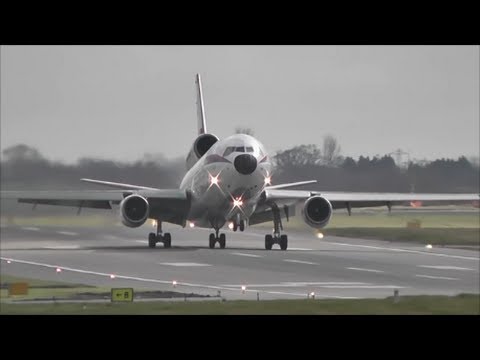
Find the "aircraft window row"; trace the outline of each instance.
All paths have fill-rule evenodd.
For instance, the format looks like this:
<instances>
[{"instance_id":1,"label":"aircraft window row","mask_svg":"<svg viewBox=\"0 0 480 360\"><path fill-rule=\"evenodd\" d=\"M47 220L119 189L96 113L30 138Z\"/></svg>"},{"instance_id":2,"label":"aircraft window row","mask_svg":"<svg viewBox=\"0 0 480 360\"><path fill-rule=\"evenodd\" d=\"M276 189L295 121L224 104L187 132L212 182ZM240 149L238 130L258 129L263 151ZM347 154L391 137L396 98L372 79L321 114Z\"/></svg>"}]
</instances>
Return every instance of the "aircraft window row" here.
<instances>
[{"instance_id":1,"label":"aircraft window row","mask_svg":"<svg viewBox=\"0 0 480 360\"><path fill-rule=\"evenodd\" d=\"M227 147L223 155L224 157L229 155L234 152L254 152L254 148L249 146L245 148L244 146L240 146L238 147Z\"/></svg>"}]
</instances>

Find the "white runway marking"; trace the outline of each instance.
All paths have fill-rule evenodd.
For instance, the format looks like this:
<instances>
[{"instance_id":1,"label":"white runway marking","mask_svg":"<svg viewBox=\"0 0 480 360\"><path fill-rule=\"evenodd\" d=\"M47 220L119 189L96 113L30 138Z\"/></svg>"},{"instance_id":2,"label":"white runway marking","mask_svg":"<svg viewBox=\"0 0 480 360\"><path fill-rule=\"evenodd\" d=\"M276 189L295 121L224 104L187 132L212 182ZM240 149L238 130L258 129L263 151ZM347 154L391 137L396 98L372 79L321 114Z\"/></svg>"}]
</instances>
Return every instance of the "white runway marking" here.
<instances>
[{"instance_id":1,"label":"white runway marking","mask_svg":"<svg viewBox=\"0 0 480 360\"><path fill-rule=\"evenodd\" d=\"M451 280L460 280L457 278L444 277L438 276L421 275L415 275L415 277L418 277L432 279Z\"/></svg>"},{"instance_id":2,"label":"white runway marking","mask_svg":"<svg viewBox=\"0 0 480 360\"><path fill-rule=\"evenodd\" d=\"M171 263L157 263L161 265L174 266L184 267L207 266L212 266L209 264L200 263L188 262L175 262Z\"/></svg>"},{"instance_id":3,"label":"white runway marking","mask_svg":"<svg viewBox=\"0 0 480 360\"><path fill-rule=\"evenodd\" d=\"M66 231L57 231L58 234L70 236L74 236L78 235L78 233Z\"/></svg>"},{"instance_id":4,"label":"white runway marking","mask_svg":"<svg viewBox=\"0 0 480 360\"><path fill-rule=\"evenodd\" d=\"M148 241L146 240L135 240L135 242L140 243L148 243Z\"/></svg>"},{"instance_id":5,"label":"white runway marking","mask_svg":"<svg viewBox=\"0 0 480 360\"><path fill-rule=\"evenodd\" d=\"M408 288L403 286L389 285L325 285L321 286L317 286L322 288L341 289L397 289Z\"/></svg>"},{"instance_id":6,"label":"white runway marking","mask_svg":"<svg viewBox=\"0 0 480 360\"><path fill-rule=\"evenodd\" d=\"M437 269L444 270L459 270L470 271L474 271L475 269L461 267L451 266L443 266L425 265L418 265L418 267L427 268Z\"/></svg>"},{"instance_id":7,"label":"white runway marking","mask_svg":"<svg viewBox=\"0 0 480 360\"><path fill-rule=\"evenodd\" d=\"M258 258L263 256L253 254L249 254L245 253L233 252L235 253L231 253L229 254L240 256L251 257L253 257Z\"/></svg>"},{"instance_id":8,"label":"white runway marking","mask_svg":"<svg viewBox=\"0 0 480 360\"><path fill-rule=\"evenodd\" d=\"M285 262L295 263L304 264L313 265L317 265L317 263L305 261L290 259L284 259Z\"/></svg>"},{"instance_id":9,"label":"white runway marking","mask_svg":"<svg viewBox=\"0 0 480 360\"><path fill-rule=\"evenodd\" d=\"M81 247L77 245L71 245L69 246L45 246L43 247L44 249L59 250L79 249Z\"/></svg>"},{"instance_id":10,"label":"white runway marking","mask_svg":"<svg viewBox=\"0 0 480 360\"><path fill-rule=\"evenodd\" d=\"M478 261L480 258L476 257L472 257L456 255L450 255L446 254L429 252L423 251L394 248L383 247L364 245L353 244L333 242L328 242L328 244L331 244L343 246L350 246L355 247L368 248L382 250L388 250L398 252L416 253L418 254L435 256L444 257L455 258L467 260L474 260Z\"/></svg>"},{"instance_id":11,"label":"white runway marking","mask_svg":"<svg viewBox=\"0 0 480 360\"><path fill-rule=\"evenodd\" d=\"M303 248L289 247L288 250L293 251L311 251L314 249L307 248Z\"/></svg>"},{"instance_id":12,"label":"white runway marking","mask_svg":"<svg viewBox=\"0 0 480 360\"><path fill-rule=\"evenodd\" d=\"M189 283L183 282L177 282L177 286L212 289L238 292L240 289L234 289L222 286ZM134 280L136 281L157 283L164 284L171 286L172 280L161 280L137 277L120 275L115 275L116 279ZM19 263L55 269L60 266L50 264L40 263L23 260L8 258L4 257L0 257L1 260L10 261L13 263ZM107 273L97 272L61 266L62 271L68 271L81 273L86 274L102 276L111 278L112 273ZM256 292L261 293L270 294L273 292L261 290L256 290L246 289L245 292L255 293ZM293 293L283 293L289 295L303 297L305 296L305 294ZM336 298L341 298L343 297L330 296Z\"/></svg>"},{"instance_id":13,"label":"white runway marking","mask_svg":"<svg viewBox=\"0 0 480 360\"><path fill-rule=\"evenodd\" d=\"M118 237L114 235L104 235L103 237L106 239L114 239L112 240L118 239Z\"/></svg>"},{"instance_id":14,"label":"white runway marking","mask_svg":"<svg viewBox=\"0 0 480 360\"><path fill-rule=\"evenodd\" d=\"M348 269L358 271L372 272L377 273L384 273L384 271L372 269L359 268L351 267L346 268Z\"/></svg>"},{"instance_id":15,"label":"white runway marking","mask_svg":"<svg viewBox=\"0 0 480 360\"><path fill-rule=\"evenodd\" d=\"M341 285L372 285L368 283L357 282L359 283L353 282L290 282L288 283L284 283L262 284L247 284L248 288L257 288L262 287L260 288L275 287L309 287L314 286L314 287L318 286ZM235 287L240 288L246 284L223 284L222 286Z\"/></svg>"},{"instance_id":16,"label":"white runway marking","mask_svg":"<svg viewBox=\"0 0 480 360\"><path fill-rule=\"evenodd\" d=\"M37 227L22 227L23 230L34 231L38 231L41 229Z\"/></svg>"}]
</instances>

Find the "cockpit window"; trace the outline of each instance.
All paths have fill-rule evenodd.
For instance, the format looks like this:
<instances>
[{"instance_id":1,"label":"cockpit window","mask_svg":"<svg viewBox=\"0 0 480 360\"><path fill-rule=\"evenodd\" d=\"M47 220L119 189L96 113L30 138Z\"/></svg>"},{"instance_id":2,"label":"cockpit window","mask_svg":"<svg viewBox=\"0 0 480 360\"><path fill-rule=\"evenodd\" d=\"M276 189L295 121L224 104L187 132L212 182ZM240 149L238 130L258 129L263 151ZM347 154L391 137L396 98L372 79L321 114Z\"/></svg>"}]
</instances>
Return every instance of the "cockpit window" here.
<instances>
[{"instance_id":1,"label":"cockpit window","mask_svg":"<svg viewBox=\"0 0 480 360\"><path fill-rule=\"evenodd\" d=\"M252 152L253 154L254 150L253 147L246 147L246 152Z\"/></svg>"},{"instance_id":2,"label":"cockpit window","mask_svg":"<svg viewBox=\"0 0 480 360\"><path fill-rule=\"evenodd\" d=\"M223 157L225 157L229 155L235 151L235 147L227 147L225 151L224 152Z\"/></svg>"},{"instance_id":3,"label":"cockpit window","mask_svg":"<svg viewBox=\"0 0 480 360\"><path fill-rule=\"evenodd\" d=\"M242 146L238 147L236 147L235 151L238 152L245 152L245 148Z\"/></svg>"}]
</instances>

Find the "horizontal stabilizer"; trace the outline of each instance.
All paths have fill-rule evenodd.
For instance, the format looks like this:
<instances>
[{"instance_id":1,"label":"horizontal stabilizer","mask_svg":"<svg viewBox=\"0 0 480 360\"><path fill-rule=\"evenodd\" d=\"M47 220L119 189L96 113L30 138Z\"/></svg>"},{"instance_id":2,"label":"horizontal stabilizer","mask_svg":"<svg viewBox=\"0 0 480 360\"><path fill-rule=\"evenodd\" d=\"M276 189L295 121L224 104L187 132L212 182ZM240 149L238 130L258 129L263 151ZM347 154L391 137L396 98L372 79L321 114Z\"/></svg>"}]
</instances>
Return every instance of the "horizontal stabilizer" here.
<instances>
[{"instance_id":1,"label":"horizontal stabilizer","mask_svg":"<svg viewBox=\"0 0 480 360\"><path fill-rule=\"evenodd\" d=\"M127 189L144 190L159 190L156 188L140 186L129 184L112 182L89 179L83 178L82 177L81 181L101 185L107 186L115 188Z\"/></svg>"},{"instance_id":2,"label":"horizontal stabilizer","mask_svg":"<svg viewBox=\"0 0 480 360\"><path fill-rule=\"evenodd\" d=\"M280 184L272 186L268 186L264 189L268 190L275 189L280 189L297 186L315 183L318 181L316 180L309 180L311 181L306 181L291 183Z\"/></svg>"}]
</instances>

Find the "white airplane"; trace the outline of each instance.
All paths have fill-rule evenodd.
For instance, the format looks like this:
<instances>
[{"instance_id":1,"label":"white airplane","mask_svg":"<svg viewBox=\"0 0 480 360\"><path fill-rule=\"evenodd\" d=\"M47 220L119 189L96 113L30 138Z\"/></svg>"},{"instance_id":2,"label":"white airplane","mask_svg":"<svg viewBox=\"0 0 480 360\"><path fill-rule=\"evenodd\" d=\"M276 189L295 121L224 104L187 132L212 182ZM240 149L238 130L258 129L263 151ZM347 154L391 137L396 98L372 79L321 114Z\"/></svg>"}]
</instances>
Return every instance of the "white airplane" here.
<instances>
[{"instance_id":1,"label":"white airplane","mask_svg":"<svg viewBox=\"0 0 480 360\"><path fill-rule=\"evenodd\" d=\"M209 235L209 247L214 248L217 242L222 250L226 245L226 235L219 231L227 224L232 231L244 231L246 226L273 221L273 233L265 235L265 248L270 251L275 243L284 251L288 246L288 237L283 233L282 219L295 214L295 205L303 203L302 214L304 221L313 228L320 229L326 226L331 218L333 209L346 208L350 215L352 207L367 207L385 205L390 209L392 205L413 201L444 202L465 202L479 200L479 194L358 193L352 192L328 192L284 190L288 188L317 182L316 180L276 185L271 184L273 165L265 147L253 137L245 134L235 134L222 140L207 131L200 74L196 74L198 134L186 159L188 170L178 189L163 189L120 183L88 179L80 179L86 182L117 188L116 190L50 191L2 191L2 198L14 198L23 203L69 206L83 208L112 209L112 205L119 205L120 218L124 225L133 228L141 226L149 219L156 221L156 232L148 234L149 247L154 248L159 241L167 248L171 247L171 233L162 233L162 222L192 227L213 228L215 232Z\"/></svg>"}]
</instances>

